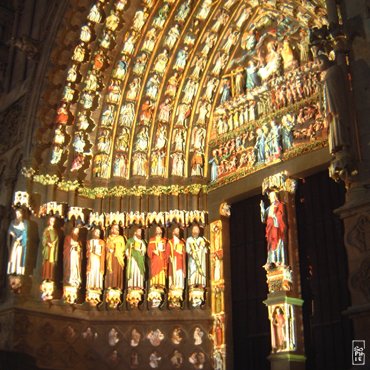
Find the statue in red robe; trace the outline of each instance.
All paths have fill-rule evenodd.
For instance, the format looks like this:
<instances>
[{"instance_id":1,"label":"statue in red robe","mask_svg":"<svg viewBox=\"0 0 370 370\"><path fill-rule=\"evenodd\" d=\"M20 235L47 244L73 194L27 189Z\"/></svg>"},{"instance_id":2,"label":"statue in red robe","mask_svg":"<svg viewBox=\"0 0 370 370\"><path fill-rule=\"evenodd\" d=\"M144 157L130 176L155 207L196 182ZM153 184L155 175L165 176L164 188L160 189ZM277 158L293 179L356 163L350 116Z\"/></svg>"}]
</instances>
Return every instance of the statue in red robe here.
<instances>
[{"instance_id":1,"label":"statue in red robe","mask_svg":"<svg viewBox=\"0 0 370 370\"><path fill-rule=\"evenodd\" d=\"M100 237L101 232L98 228L93 231L93 237L87 241L86 255L87 257L87 278L86 285L87 289L92 289L103 290L103 281L105 262L105 242Z\"/></svg>"},{"instance_id":2,"label":"statue in red robe","mask_svg":"<svg viewBox=\"0 0 370 370\"><path fill-rule=\"evenodd\" d=\"M285 211L284 204L279 201L275 192L269 192L270 206L266 209L265 209L263 200L260 204L261 210L261 221L266 223L266 229L267 251L268 253L266 266L269 266L273 264L278 265L286 265L285 255L286 233L287 227L285 221Z\"/></svg>"},{"instance_id":3,"label":"statue in red robe","mask_svg":"<svg viewBox=\"0 0 370 370\"><path fill-rule=\"evenodd\" d=\"M56 221L55 217L50 217L48 224L43 233L42 244L42 255L43 259L42 270L42 280L54 280L54 276L55 266L57 262L58 258L58 250L59 238L58 233L55 227L55 223Z\"/></svg>"},{"instance_id":4,"label":"statue in red robe","mask_svg":"<svg viewBox=\"0 0 370 370\"><path fill-rule=\"evenodd\" d=\"M168 255L167 240L163 237L163 233L161 227L157 226L155 230L155 237L150 238L148 246L148 256L150 260L150 286L158 288L159 287L163 289L166 285Z\"/></svg>"}]
</instances>

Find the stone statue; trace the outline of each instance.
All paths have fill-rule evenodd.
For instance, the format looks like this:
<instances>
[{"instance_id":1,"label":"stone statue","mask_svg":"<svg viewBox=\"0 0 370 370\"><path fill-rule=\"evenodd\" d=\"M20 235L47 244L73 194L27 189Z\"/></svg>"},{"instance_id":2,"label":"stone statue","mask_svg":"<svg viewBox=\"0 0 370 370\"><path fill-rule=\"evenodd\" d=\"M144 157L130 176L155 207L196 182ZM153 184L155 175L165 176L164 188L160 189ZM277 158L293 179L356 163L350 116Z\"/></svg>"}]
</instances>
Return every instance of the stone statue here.
<instances>
[{"instance_id":1,"label":"stone statue","mask_svg":"<svg viewBox=\"0 0 370 370\"><path fill-rule=\"evenodd\" d=\"M286 323L284 312L281 307L277 306L274 310L272 320L273 330L272 343L272 347L274 351L278 352L285 349L286 347L285 329Z\"/></svg>"},{"instance_id":2,"label":"stone statue","mask_svg":"<svg viewBox=\"0 0 370 370\"><path fill-rule=\"evenodd\" d=\"M193 286L206 287L206 277L207 268L206 264L207 246L206 240L200 236L200 229L198 225L194 225L192 229L192 235L186 241L186 251L188 255L188 282L189 286Z\"/></svg>"},{"instance_id":3,"label":"stone statue","mask_svg":"<svg viewBox=\"0 0 370 370\"><path fill-rule=\"evenodd\" d=\"M69 235L66 236L64 242L63 258L64 268L64 282L68 285L74 287L79 287L81 283L81 266L82 250L82 246L79 240L79 227L74 227Z\"/></svg>"},{"instance_id":4,"label":"stone statue","mask_svg":"<svg viewBox=\"0 0 370 370\"><path fill-rule=\"evenodd\" d=\"M180 238L180 231L179 227L175 227L172 233L172 239L168 240L167 246L169 255L169 288L175 288L184 289L184 281L186 274L186 260L185 241Z\"/></svg>"},{"instance_id":5,"label":"stone statue","mask_svg":"<svg viewBox=\"0 0 370 370\"><path fill-rule=\"evenodd\" d=\"M58 251L59 237L57 231L55 227L56 217L50 217L48 224L43 233L42 244L42 256L43 260L42 269L42 280L49 280L54 281L54 274L55 266L57 262L58 258Z\"/></svg>"},{"instance_id":6,"label":"stone statue","mask_svg":"<svg viewBox=\"0 0 370 370\"><path fill-rule=\"evenodd\" d=\"M286 235L287 226L285 222L285 211L284 204L279 201L275 192L271 191L269 194L270 205L266 210L262 199L260 204L261 212L261 221L266 223L266 229L267 251L268 255L266 265L268 267L273 264L278 265L286 265L285 253Z\"/></svg>"},{"instance_id":7,"label":"stone statue","mask_svg":"<svg viewBox=\"0 0 370 370\"><path fill-rule=\"evenodd\" d=\"M148 256L150 260L150 287L158 287L165 288L166 285L167 269L168 253L166 239L162 237L163 232L161 227L157 226L155 230L155 236L149 239L148 248Z\"/></svg>"},{"instance_id":8,"label":"stone statue","mask_svg":"<svg viewBox=\"0 0 370 370\"><path fill-rule=\"evenodd\" d=\"M23 219L23 214L21 209L15 209L15 219L11 223L8 230L8 234L7 243L9 254L8 268L7 271L8 275L25 275L25 269L27 248L28 226L29 228L28 221Z\"/></svg>"},{"instance_id":9,"label":"stone statue","mask_svg":"<svg viewBox=\"0 0 370 370\"><path fill-rule=\"evenodd\" d=\"M328 140L330 153L334 155L337 152L341 150L345 147L349 146L349 137L350 137L348 128L349 124L349 112L346 81L344 73L341 67L329 61L328 57L322 54L317 57L320 69L322 72L322 80L324 84L324 105L326 120L328 126L329 134Z\"/></svg>"},{"instance_id":10,"label":"stone statue","mask_svg":"<svg viewBox=\"0 0 370 370\"><path fill-rule=\"evenodd\" d=\"M105 287L108 288L123 289L123 277L124 261L125 245L125 241L124 237L119 234L119 226L115 224L111 226L110 234L106 241L106 266Z\"/></svg>"},{"instance_id":11,"label":"stone statue","mask_svg":"<svg viewBox=\"0 0 370 370\"><path fill-rule=\"evenodd\" d=\"M100 237L100 230L96 228L93 232L93 238L87 241L87 248L86 252L87 260L87 280L86 285L87 289L96 289L100 290L103 289L103 282L105 255L105 242Z\"/></svg>"}]
</instances>

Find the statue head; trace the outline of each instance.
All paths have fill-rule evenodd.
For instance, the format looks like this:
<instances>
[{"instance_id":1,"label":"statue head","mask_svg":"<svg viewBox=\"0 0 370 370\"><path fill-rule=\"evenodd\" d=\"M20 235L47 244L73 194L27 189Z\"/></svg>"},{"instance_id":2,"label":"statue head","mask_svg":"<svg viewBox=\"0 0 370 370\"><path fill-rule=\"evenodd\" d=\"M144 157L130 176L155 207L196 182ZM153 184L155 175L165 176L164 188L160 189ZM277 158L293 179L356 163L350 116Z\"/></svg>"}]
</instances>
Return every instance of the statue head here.
<instances>
[{"instance_id":1,"label":"statue head","mask_svg":"<svg viewBox=\"0 0 370 370\"><path fill-rule=\"evenodd\" d=\"M73 227L71 234L72 238L75 240L77 240L79 235L79 228L77 227Z\"/></svg>"},{"instance_id":2,"label":"statue head","mask_svg":"<svg viewBox=\"0 0 370 370\"><path fill-rule=\"evenodd\" d=\"M23 219L23 214L22 210L18 208L18 209L15 210L15 219L18 221L22 221Z\"/></svg>"},{"instance_id":3,"label":"statue head","mask_svg":"<svg viewBox=\"0 0 370 370\"><path fill-rule=\"evenodd\" d=\"M324 71L328 69L328 68L332 66L332 62L329 59L325 54L319 54L317 57L317 63L320 71Z\"/></svg>"},{"instance_id":4,"label":"statue head","mask_svg":"<svg viewBox=\"0 0 370 370\"><path fill-rule=\"evenodd\" d=\"M53 216L49 218L48 224L50 227L54 227L55 226L56 218Z\"/></svg>"},{"instance_id":5,"label":"statue head","mask_svg":"<svg viewBox=\"0 0 370 370\"><path fill-rule=\"evenodd\" d=\"M180 238L180 231L179 227L175 227L172 232L172 235L178 237L176 238Z\"/></svg>"},{"instance_id":6,"label":"statue head","mask_svg":"<svg viewBox=\"0 0 370 370\"><path fill-rule=\"evenodd\" d=\"M95 230L94 228L93 234L93 238L96 239L100 239L100 229L96 228Z\"/></svg>"},{"instance_id":7,"label":"statue head","mask_svg":"<svg viewBox=\"0 0 370 370\"><path fill-rule=\"evenodd\" d=\"M162 237L163 233L162 228L160 226L156 226L155 231L155 235L158 236Z\"/></svg>"},{"instance_id":8,"label":"statue head","mask_svg":"<svg viewBox=\"0 0 370 370\"><path fill-rule=\"evenodd\" d=\"M278 200L276 192L272 191L268 194L269 199L271 203L271 204Z\"/></svg>"},{"instance_id":9,"label":"statue head","mask_svg":"<svg viewBox=\"0 0 370 370\"><path fill-rule=\"evenodd\" d=\"M112 225L110 232L113 235L119 235L119 228L118 224L113 224L115 225Z\"/></svg>"},{"instance_id":10,"label":"statue head","mask_svg":"<svg viewBox=\"0 0 370 370\"><path fill-rule=\"evenodd\" d=\"M135 237L141 240L142 238L142 229L138 228L137 228L134 233L134 236L137 236Z\"/></svg>"},{"instance_id":11,"label":"statue head","mask_svg":"<svg viewBox=\"0 0 370 370\"><path fill-rule=\"evenodd\" d=\"M192 228L192 235L194 238L198 238L200 234L200 229L198 225L194 225Z\"/></svg>"}]
</instances>

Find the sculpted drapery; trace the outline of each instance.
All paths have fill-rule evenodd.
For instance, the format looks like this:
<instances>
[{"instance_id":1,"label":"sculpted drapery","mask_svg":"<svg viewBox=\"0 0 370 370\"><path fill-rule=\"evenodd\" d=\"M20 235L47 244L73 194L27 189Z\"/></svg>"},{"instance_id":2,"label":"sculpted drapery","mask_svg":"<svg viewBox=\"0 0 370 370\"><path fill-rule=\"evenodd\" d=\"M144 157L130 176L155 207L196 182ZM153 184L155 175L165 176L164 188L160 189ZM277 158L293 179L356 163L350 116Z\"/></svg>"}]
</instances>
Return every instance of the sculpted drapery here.
<instances>
[{"instance_id":1,"label":"sculpted drapery","mask_svg":"<svg viewBox=\"0 0 370 370\"><path fill-rule=\"evenodd\" d=\"M119 235L119 225L112 225L110 233L106 241L106 265L105 288L112 288L123 289L123 277L125 249L125 240L123 236Z\"/></svg>"},{"instance_id":2,"label":"sculpted drapery","mask_svg":"<svg viewBox=\"0 0 370 370\"><path fill-rule=\"evenodd\" d=\"M163 233L161 228L157 226L156 229L156 235L150 239L148 246L148 256L150 260L150 285L164 288L166 285L167 269L168 257L167 240L161 236Z\"/></svg>"},{"instance_id":3,"label":"sculpted drapery","mask_svg":"<svg viewBox=\"0 0 370 370\"><path fill-rule=\"evenodd\" d=\"M8 241L9 259L7 273L9 274L24 275L25 273L26 256L27 250L28 223L29 222L23 219L22 211L18 209L14 212L16 217L11 223L8 230Z\"/></svg>"},{"instance_id":4,"label":"sculpted drapery","mask_svg":"<svg viewBox=\"0 0 370 370\"><path fill-rule=\"evenodd\" d=\"M168 240L167 247L169 255L169 288L179 288L184 289L184 280L186 276L186 258L185 241L182 239L180 239L180 232L179 228L175 228L172 233L173 239Z\"/></svg>"},{"instance_id":5,"label":"sculpted drapery","mask_svg":"<svg viewBox=\"0 0 370 370\"><path fill-rule=\"evenodd\" d=\"M133 238L128 239L127 244L126 252L127 260L127 268L126 273L128 281L128 288L135 288L144 289L145 267L145 259L146 247L145 243L142 239L142 229L137 229L134 234Z\"/></svg>"},{"instance_id":6,"label":"sculpted drapery","mask_svg":"<svg viewBox=\"0 0 370 370\"><path fill-rule=\"evenodd\" d=\"M207 244L204 238L200 236L200 230L198 226L193 226L192 231L192 236L187 239L186 244L186 251L188 255L188 280L189 286L198 286L205 287L206 283L207 275L206 276L207 268L206 260L208 251L207 248Z\"/></svg>"},{"instance_id":7,"label":"sculpted drapery","mask_svg":"<svg viewBox=\"0 0 370 370\"><path fill-rule=\"evenodd\" d=\"M42 271L42 280L54 280L54 271L58 258L58 251L59 237L56 229L55 228L55 218L51 217L49 220L49 225L45 229L43 233L42 244L42 256L43 260Z\"/></svg>"},{"instance_id":8,"label":"sculpted drapery","mask_svg":"<svg viewBox=\"0 0 370 370\"><path fill-rule=\"evenodd\" d=\"M105 260L105 243L100 237L100 230L96 229L93 233L93 238L87 241L87 247L86 251L87 261L87 280L86 285L87 289L103 289L104 264Z\"/></svg>"},{"instance_id":9,"label":"sculpted drapery","mask_svg":"<svg viewBox=\"0 0 370 370\"><path fill-rule=\"evenodd\" d=\"M79 287L81 284L81 266L82 252L82 248L81 244L79 240L79 228L75 226L72 230L71 234L66 236L64 242L63 256L64 268L64 280L65 284L75 287Z\"/></svg>"}]
</instances>

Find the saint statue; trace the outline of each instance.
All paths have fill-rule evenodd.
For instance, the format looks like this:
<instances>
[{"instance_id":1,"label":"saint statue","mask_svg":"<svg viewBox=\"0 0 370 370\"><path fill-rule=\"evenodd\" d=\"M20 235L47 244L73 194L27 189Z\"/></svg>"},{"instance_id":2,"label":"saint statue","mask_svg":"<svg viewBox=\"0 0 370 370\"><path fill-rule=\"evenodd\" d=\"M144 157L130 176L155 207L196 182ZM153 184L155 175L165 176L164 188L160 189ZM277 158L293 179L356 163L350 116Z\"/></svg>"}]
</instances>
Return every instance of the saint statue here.
<instances>
[{"instance_id":1,"label":"saint statue","mask_svg":"<svg viewBox=\"0 0 370 370\"><path fill-rule=\"evenodd\" d=\"M184 289L184 281L186 274L186 260L185 241L180 238L180 227L175 227L172 233L172 239L168 240L167 248L169 255L169 288L177 288Z\"/></svg>"},{"instance_id":2,"label":"saint statue","mask_svg":"<svg viewBox=\"0 0 370 370\"><path fill-rule=\"evenodd\" d=\"M79 227L74 227L69 235L66 236L64 242L63 256L64 270L64 280L65 284L75 287L79 287L81 283L81 268L82 248L81 244L79 240Z\"/></svg>"},{"instance_id":3,"label":"saint statue","mask_svg":"<svg viewBox=\"0 0 370 370\"><path fill-rule=\"evenodd\" d=\"M139 227L134 231L134 236L127 241L126 255L128 264L127 269L128 288L135 288L144 289L145 264L145 259L146 245L142 238L142 231Z\"/></svg>"},{"instance_id":4,"label":"saint statue","mask_svg":"<svg viewBox=\"0 0 370 370\"><path fill-rule=\"evenodd\" d=\"M278 352L285 349L286 347L285 328L286 322L284 312L281 307L276 307L273 313L272 321L273 329L272 343L272 347L274 351Z\"/></svg>"},{"instance_id":5,"label":"saint statue","mask_svg":"<svg viewBox=\"0 0 370 370\"><path fill-rule=\"evenodd\" d=\"M54 280L54 272L58 257L58 250L59 238L58 233L55 227L56 217L50 217L48 224L43 233L42 244L42 256L43 260L42 269L42 280Z\"/></svg>"},{"instance_id":6,"label":"saint statue","mask_svg":"<svg viewBox=\"0 0 370 370\"><path fill-rule=\"evenodd\" d=\"M198 225L194 225L192 228L192 235L186 241L186 251L188 255L188 280L189 286L195 286L206 287L206 273L207 269L206 256L208 251L207 246L206 240L200 236L200 229Z\"/></svg>"},{"instance_id":7,"label":"saint statue","mask_svg":"<svg viewBox=\"0 0 370 370\"><path fill-rule=\"evenodd\" d=\"M262 199L260 204L261 212L261 221L266 223L266 229L267 251L268 255L266 265L268 266L272 264L281 265L285 265L286 262L285 257L286 234L287 226L285 222L285 211L284 204L278 200L276 192L272 191L269 194L270 205L266 210Z\"/></svg>"},{"instance_id":8,"label":"saint statue","mask_svg":"<svg viewBox=\"0 0 370 370\"><path fill-rule=\"evenodd\" d=\"M110 233L106 241L106 265L105 286L106 288L123 289L123 277L124 261L125 245L125 241L124 237L119 234L119 226L115 224L111 226Z\"/></svg>"},{"instance_id":9,"label":"saint statue","mask_svg":"<svg viewBox=\"0 0 370 370\"><path fill-rule=\"evenodd\" d=\"M104 265L105 257L105 242L100 237L100 230L96 228L93 232L93 238L87 241L87 249L86 253L87 259L87 276L86 289L93 289L102 290L103 288Z\"/></svg>"},{"instance_id":10,"label":"saint statue","mask_svg":"<svg viewBox=\"0 0 370 370\"><path fill-rule=\"evenodd\" d=\"M163 232L161 227L157 226L155 230L155 237L150 238L148 246L148 256L150 260L150 287L156 287L165 288L166 284L167 271L168 253L166 240L163 236Z\"/></svg>"},{"instance_id":11,"label":"saint statue","mask_svg":"<svg viewBox=\"0 0 370 370\"><path fill-rule=\"evenodd\" d=\"M349 112L347 95L346 93L347 89L344 72L340 66L332 63L325 55L319 55L318 58L320 70L322 71L322 80L324 83L324 105L326 120L329 130L329 135L328 140L330 153L334 155L336 152L341 151L344 147L349 146L349 131L348 127L349 123Z\"/></svg>"},{"instance_id":12,"label":"saint statue","mask_svg":"<svg viewBox=\"0 0 370 370\"><path fill-rule=\"evenodd\" d=\"M27 247L28 225L28 221L24 220L23 219L22 209L15 209L15 219L11 223L8 230L8 234L7 243L9 254L9 259L7 272L9 276L13 274L18 275L25 275L25 270Z\"/></svg>"}]
</instances>

